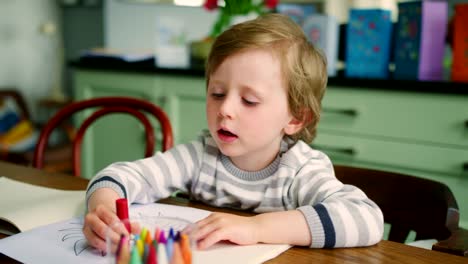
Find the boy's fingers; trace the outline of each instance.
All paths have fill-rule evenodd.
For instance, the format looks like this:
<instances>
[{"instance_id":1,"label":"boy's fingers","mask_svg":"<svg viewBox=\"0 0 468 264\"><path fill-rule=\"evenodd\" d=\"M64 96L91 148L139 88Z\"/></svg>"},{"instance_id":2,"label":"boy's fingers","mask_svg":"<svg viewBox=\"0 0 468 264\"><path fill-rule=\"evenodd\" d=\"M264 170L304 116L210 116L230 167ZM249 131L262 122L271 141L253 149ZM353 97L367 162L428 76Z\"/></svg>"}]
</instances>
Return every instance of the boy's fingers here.
<instances>
[{"instance_id":1,"label":"boy's fingers","mask_svg":"<svg viewBox=\"0 0 468 264\"><path fill-rule=\"evenodd\" d=\"M119 221L119 219L115 213L109 209L103 206L98 206L95 211L95 214L104 222L109 225Z\"/></svg>"},{"instance_id":2,"label":"boy's fingers","mask_svg":"<svg viewBox=\"0 0 468 264\"><path fill-rule=\"evenodd\" d=\"M117 243L120 237L120 232L116 232L105 223L96 213L91 213L85 216L85 224L83 230L85 236L88 240L89 244L101 250L105 250L106 246L105 244L107 236L112 243ZM125 229L122 230L126 231Z\"/></svg>"},{"instance_id":3,"label":"boy's fingers","mask_svg":"<svg viewBox=\"0 0 468 264\"><path fill-rule=\"evenodd\" d=\"M198 240L203 239L208 235L218 228L218 225L215 223L211 222L203 225L199 225L197 222L197 228L191 234L195 240Z\"/></svg>"},{"instance_id":4,"label":"boy's fingers","mask_svg":"<svg viewBox=\"0 0 468 264\"><path fill-rule=\"evenodd\" d=\"M94 223L94 220L91 220L92 216L86 216L86 219L85 224L83 228L83 233L87 240L89 245L96 248L100 250L104 250L106 249L106 245L105 240L93 231L92 227Z\"/></svg>"},{"instance_id":5,"label":"boy's fingers","mask_svg":"<svg viewBox=\"0 0 468 264\"><path fill-rule=\"evenodd\" d=\"M198 241L198 248L202 250L208 248L218 242L222 240L225 240L223 232L221 229L218 229L210 233L206 237L201 240Z\"/></svg>"},{"instance_id":6,"label":"boy's fingers","mask_svg":"<svg viewBox=\"0 0 468 264\"><path fill-rule=\"evenodd\" d=\"M92 246L97 249L105 252L106 250L106 244L105 240L104 240L95 234L92 234L93 233L91 229L91 234L91 235L87 237L88 243Z\"/></svg>"}]
</instances>

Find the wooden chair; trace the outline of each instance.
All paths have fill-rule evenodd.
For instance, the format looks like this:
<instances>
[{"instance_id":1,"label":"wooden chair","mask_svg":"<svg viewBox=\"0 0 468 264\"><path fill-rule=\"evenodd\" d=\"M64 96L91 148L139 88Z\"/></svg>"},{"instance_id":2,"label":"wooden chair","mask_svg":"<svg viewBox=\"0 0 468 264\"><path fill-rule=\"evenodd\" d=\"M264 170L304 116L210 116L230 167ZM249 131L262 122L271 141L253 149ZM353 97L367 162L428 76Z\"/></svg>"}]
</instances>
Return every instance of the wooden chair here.
<instances>
[{"instance_id":1,"label":"wooden chair","mask_svg":"<svg viewBox=\"0 0 468 264\"><path fill-rule=\"evenodd\" d=\"M162 132L162 150L165 151L173 146L173 136L171 124L166 114L162 109L146 100L128 97L101 97L75 102L59 110L45 125L42 130L34 153L33 166L37 168L44 168L45 152L49 137L54 129L67 119L76 113L83 110L94 108L95 111L83 121L79 127L77 125L77 131L73 142L72 161L74 175L79 177L81 174L81 144L87 128L95 121L101 117L113 113L125 113L133 116L139 120L144 125L146 141L145 157L149 157L154 154L155 144L155 135L153 127L149 120L143 112L152 115L160 124Z\"/></svg>"},{"instance_id":2,"label":"wooden chair","mask_svg":"<svg viewBox=\"0 0 468 264\"><path fill-rule=\"evenodd\" d=\"M436 239L440 241L445 241L456 234L467 233L459 229L459 212L457 202L451 190L443 183L413 176L396 173L363 168L335 165L335 173L337 178L344 183L356 186L365 192L368 197L379 205L383 213L385 222L391 224L388 240L397 242L404 243L412 229L416 234L416 240L429 239ZM433 247L433 249L459 255L466 255L468 251L468 238L464 246L458 241L458 245L450 244L440 247Z\"/></svg>"}]
</instances>

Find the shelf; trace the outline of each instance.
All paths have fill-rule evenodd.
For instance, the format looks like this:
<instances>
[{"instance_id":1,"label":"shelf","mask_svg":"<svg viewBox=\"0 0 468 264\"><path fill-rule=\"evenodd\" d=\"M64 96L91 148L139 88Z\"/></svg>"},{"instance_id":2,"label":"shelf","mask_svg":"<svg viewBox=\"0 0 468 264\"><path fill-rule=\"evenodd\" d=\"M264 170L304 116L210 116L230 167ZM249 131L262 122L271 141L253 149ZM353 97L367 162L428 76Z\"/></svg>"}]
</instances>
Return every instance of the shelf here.
<instances>
[{"instance_id":1,"label":"shelf","mask_svg":"<svg viewBox=\"0 0 468 264\"><path fill-rule=\"evenodd\" d=\"M347 78L343 76L342 72L339 72L337 76L329 78L328 85L332 90L335 87L344 87L370 89L377 89L397 91L402 91L428 93L468 95L468 83L463 83L444 81L428 81L406 80L380 79L369 79ZM130 63L115 59L105 59L84 58L68 63L74 68L85 70L114 71L138 74L161 74L185 76L196 76L204 78L204 69L199 68L183 69L175 69L159 68L155 67L154 59L145 60L143 61Z\"/></svg>"}]
</instances>

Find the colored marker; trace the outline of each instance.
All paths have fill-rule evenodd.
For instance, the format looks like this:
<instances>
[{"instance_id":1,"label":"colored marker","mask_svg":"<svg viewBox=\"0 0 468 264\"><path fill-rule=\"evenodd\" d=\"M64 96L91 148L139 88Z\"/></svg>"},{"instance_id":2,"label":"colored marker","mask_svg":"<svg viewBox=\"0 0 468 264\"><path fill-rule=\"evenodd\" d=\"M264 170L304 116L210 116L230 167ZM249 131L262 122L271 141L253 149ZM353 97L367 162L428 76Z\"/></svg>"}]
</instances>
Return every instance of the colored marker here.
<instances>
[{"instance_id":1,"label":"colored marker","mask_svg":"<svg viewBox=\"0 0 468 264\"><path fill-rule=\"evenodd\" d=\"M172 236L170 235L169 234L167 240L166 244L166 248L168 260L171 260L173 255L174 247L174 241Z\"/></svg>"},{"instance_id":2,"label":"colored marker","mask_svg":"<svg viewBox=\"0 0 468 264\"><path fill-rule=\"evenodd\" d=\"M128 239L125 235L122 240L122 246L119 252L119 255L116 255L116 263L119 264L128 264L130 260L130 251L129 246Z\"/></svg>"},{"instance_id":3,"label":"colored marker","mask_svg":"<svg viewBox=\"0 0 468 264\"><path fill-rule=\"evenodd\" d=\"M142 264L141 256L140 255L137 248L135 247L134 246L131 253L130 264Z\"/></svg>"},{"instance_id":4,"label":"colored marker","mask_svg":"<svg viewBox=\"0 0 468 264\"><path fill-rule=\"evenodd\" d=\"M179 231L177 231L174 238L174 241L179 241L180 239L181 232Z\"/></svg>"},{"instance_id":5,"label":"colored marker","mask_svg":"<svg viewBox=\"0 0 468 264\"><path fill-rule=\"evenodd\" d=\"M173 251L171 259L170 264L184 264L184 260L183 257L179 243L175 242L173 246Z\"/></svg>"},{"instance_id":6,"label":"colored marker","mask_svg":"<svg viewBox=\"0 0 468 264\"><path fill-rule=\"evenodd\" d=\"M157 263L160 264L168 264L168 257L167 257L165 244L160 241L158 244L157 253Z\"/></svg>"},{"instance_id":7,"label":"colored marker","mask_svg":"<svg viewBox=\"0 0 468 264\"><path fill-rule=\"evenodd\" d=\"M151 233L148 231L146 234L145 243L148 244L152 244L153 238L152 240Z\"/></svg>"},{"instance_id":8,"label":"colored marker","mask_svg":"<svg viewBox=\"0 0 468 264\"><path fill-rule=\"evenodd\" d=\"M147 244L144 244L144 250L142 259L143 263L146 263L149 255L150 249L151 246Z\"/></svg>"},{"instance_id":9,"label":"colored marker","mask_svg":"<svg viewBox=\"0 0 468 264\"><path fill-rule=\"evenodd\" d=\"M146 262L146 264L157 264L157 257L156 248L151 245L150 246L149 252Z\"/></svg>"},{"instance_id":10,"label":"colored marker","mask_svg":"<svg viewBox=\"0 0 468 264\"><path fill-rule=\"evenodd\" d=\"M161 232L159 228L157 227L156 227L154 235L154 241L159 242L158 240L159 238L160 232Z\"/></svg>"},{"instance_id":11,"label":"colored marker","mask_svg":"<svg viewBox=\"0 0 468 264\"><path fill-rule=\"evenodd\" d=\"M116 205L117 215L120 220L123 221L126 228L129 233L131 233L131 228L129 220L129 216L128 205L127 199L123 198L121 198L116 200Z\"/></svg>"},{"instance_id":12,"label":"colored marker","mask_svg":"<svg viewBox=\"0 0 468 264\"><path fill-rule=\"evenodd\" d=\"M186 234L182 233L180 239L180 243L182 254L184 261L185 264L191 264L192 260L192 256L191 252L190 243L188 236Z\"/></svg>"},{"instance_id":13,"label":"colored marker","mask_svg":"<svg viewBox=\"0 0 468 264\"><path fill-rule=\"evenodd\" d=\"M167 241L165 235L164 231L161 231L159 234L158 243L166 244Z\"/></svg>"},{"instance_id":14,"label":"colored marker","mask_svg":"<svg viewBox=\"0 0 468 264\"><path fill-rule=\"evenodd\" d=\"M146 241L146 236L149 232L147 228L143 227L142 227L140 235L140 239L144 242Z\"/></svg>"},{"instance_id":15,"label":"colored marker","mask_svg":"<svg viewBox=\"0 0 468 264\"><path fill-rule=\"evenodd\" d=\"M175 234L174 233L174 229L171 227L169 231L169 233L168 237L172 238L174 241Z\"/></svg>"},{"instance_id":16,"label":"colored marker","mask_svg":"<svg viewBox=\"0 0 468 264\"><path fill-rule=\"evenodd\" d=\"M136 241L135 248L137 248L137 252L138 252L141 258L143 258L144 254L144 245L142 240L139 239Z\"/></svg>"},{"instance_id":17,"label":"colored marker","mask_svg":"<svg viewBox=\"0 0 468 264\"><path fill-rule=\"evenodd\" d=\"M119 242L117 246L116 255L116 261L118 261L118 259L121 253L122 248L122 244L125 236L122 233L120 236Z\"/></svg>"}]
</instances>

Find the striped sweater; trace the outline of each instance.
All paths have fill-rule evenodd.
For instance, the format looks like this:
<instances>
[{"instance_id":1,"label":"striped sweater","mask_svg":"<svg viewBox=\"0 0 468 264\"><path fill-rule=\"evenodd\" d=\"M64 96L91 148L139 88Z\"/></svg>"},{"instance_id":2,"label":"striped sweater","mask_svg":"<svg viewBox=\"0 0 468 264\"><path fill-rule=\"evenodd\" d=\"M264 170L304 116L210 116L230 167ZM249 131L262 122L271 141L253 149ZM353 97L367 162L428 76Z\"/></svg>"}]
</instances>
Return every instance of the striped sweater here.
<instances>
[{"instance_id":1,"label":"striped sweater","mask_svg":"<svg viewBox=\"0 0 468 264\"><path fill-rule=\"evenodd\" d=\"M336 179L332 164L326 155L301 141L295 143L288 139L282 141L279 155L270 165L260 171L252 172L240 170L225 156L218 150L212 137L207 136L187 144L179 145L163 153L158 152L154 156L132 162L120 162L112 164L101 171L90 181L87 193L87 199L96 189L106 187L113 189L132 203L150 203L166 197L178 190L189 193L193 199L218 207L227 207L252 211L258 213L299 209L306 219L312 239L311 247L318 248L351 247L372 245L380 241L383 233L383 216L378 206L359 189L350 185L345 185Z\"/></svg>"}]
</instances>

